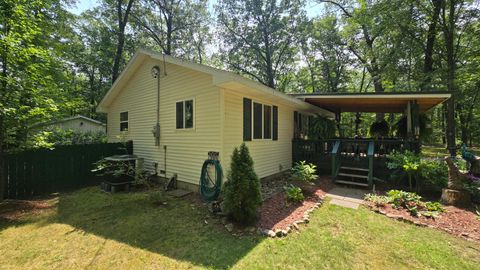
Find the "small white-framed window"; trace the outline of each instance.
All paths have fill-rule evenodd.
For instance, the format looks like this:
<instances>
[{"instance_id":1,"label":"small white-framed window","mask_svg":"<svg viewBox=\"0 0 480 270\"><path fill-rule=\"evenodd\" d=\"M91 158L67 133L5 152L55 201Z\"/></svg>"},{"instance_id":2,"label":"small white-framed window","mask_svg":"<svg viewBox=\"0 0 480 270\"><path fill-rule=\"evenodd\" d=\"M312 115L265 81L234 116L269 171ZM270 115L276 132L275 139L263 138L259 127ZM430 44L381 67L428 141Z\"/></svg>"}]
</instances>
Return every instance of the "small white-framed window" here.
<instances>
[{"instance_id":1,"label":"small white-framed window","mask_svg":"<svg viewBox=\"0 0 480 270\"><path fill-rule=\"evenodd\" d=\"M188 99L184 100L178 101L176 103L176 129L193 129L194 127L194 108L195 104L194 103L194 99Z\"/></svg>"},{"instance_id":2,"label":"small white-framed window","mask_svg":"<svg viewBox=\"0 0 480 270\"><path fill-rule=\"evenodd\" d=\"M120 131L128 131L129 125L128 121L129 117L128 114L128 110L127 112L121 112L120 115Z\"/></svg>"}]
</instances>

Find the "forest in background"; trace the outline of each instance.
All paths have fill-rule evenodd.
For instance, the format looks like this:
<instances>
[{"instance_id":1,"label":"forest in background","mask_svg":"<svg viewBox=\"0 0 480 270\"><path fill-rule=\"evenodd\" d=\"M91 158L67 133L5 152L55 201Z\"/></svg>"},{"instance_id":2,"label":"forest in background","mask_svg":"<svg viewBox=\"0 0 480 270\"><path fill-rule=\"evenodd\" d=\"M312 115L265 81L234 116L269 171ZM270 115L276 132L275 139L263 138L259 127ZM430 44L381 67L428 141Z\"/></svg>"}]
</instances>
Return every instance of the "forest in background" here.
<instances>
[{"instance_id":1,"label":"forest in background","mask_svg":"<svg viewBox=\"0 0 480 270\"><path fill-rule=\"evenodd\" d=\"M94 109L138 48L145 48L208 65L236 72L283 92L412 92L451 91L454 95L457 143L477 144L480 140L480 1L444 0L384 0L358 1L248 0L244 1L222 0L211 2L203 0L100 0L98 6L76 15L68 10L75 4L75 0L3 0L0 4L0 156L10 150L34 146L36 143L29 134L30 127L38 122L79 114L105 121L105 115L97 114ZM372 114L343 114L341 126L345 136L368 135L368 127L380 117ZM428 113L431 124L431 134L426 140L431 143L445 143L446 118L447 106L440 106ZM381 115L391 126L400 119L398 115ZM313 15L306 10L313 5L320 5L318 14Z\"/></svg>"}]
</instances>

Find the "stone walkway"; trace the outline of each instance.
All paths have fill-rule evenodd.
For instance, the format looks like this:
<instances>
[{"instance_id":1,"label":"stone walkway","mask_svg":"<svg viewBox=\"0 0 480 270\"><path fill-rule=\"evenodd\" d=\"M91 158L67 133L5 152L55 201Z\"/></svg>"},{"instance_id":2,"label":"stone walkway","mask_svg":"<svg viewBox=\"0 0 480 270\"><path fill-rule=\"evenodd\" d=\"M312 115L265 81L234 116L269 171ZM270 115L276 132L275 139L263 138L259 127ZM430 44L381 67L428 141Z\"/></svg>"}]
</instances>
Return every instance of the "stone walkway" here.
<instances>
[{"instance_id":1,"label":"stone walkway","mask_svg":"<svg viewBox=\"0 0 480 270\"><path fill-rule=\"evenodd\" d=\"M332 199L331 200L330 203L336 205L354 209L358 209L359 205L363 203L364 195L369 192L367 190L357 189L336 186L329 191L326 196Z\"/></svg>"}]
</instances>

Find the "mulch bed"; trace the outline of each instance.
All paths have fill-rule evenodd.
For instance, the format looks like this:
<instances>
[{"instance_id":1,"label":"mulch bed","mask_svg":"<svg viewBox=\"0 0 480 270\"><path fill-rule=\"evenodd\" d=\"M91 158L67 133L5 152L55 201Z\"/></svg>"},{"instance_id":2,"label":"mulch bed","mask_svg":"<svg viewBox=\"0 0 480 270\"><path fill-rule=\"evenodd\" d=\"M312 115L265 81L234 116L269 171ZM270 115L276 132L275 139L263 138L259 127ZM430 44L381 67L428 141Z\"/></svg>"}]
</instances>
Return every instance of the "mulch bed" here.
<instances>
[{"instance_id":1,"label":"mulch bed","mask_svg":"<svg viewBox=\"0 0 480 270\"><path fill-rule=\"evenodd\" d=\"M377 212L392 218L409 222L421 226L425 226L442 230L454 235L467 239L467 240L480 241L480 220L477 219L477 215L473 212L467 209L464 209L452 206L446 206L445 208L446 212L441 214L436 218L430 218L422 216L418 217L413 217L406 209L396 209L388 204L384 206L375 206L372 202L367 205Z\"/></svg>"},{"instance_id":2,"label":"mulch bed","mask_svg":"<svg viewBox=\"0 0 480 270\"><path fill-rule=\"evenodd\" d=\"M331 178L327 176L323 176L318 180L318 184L314 185L298 183L295 184L301 187L305 196L305 200L301 203L287 203L285 192L278 192L272 195L266 200L263 203L259 211L260 215L257 223L257 227L268 230L286 230L295 222L303 219L306 212L314 207L317 203L322 201L326 193L332 186Z\"/></svg>"}]
</instances>

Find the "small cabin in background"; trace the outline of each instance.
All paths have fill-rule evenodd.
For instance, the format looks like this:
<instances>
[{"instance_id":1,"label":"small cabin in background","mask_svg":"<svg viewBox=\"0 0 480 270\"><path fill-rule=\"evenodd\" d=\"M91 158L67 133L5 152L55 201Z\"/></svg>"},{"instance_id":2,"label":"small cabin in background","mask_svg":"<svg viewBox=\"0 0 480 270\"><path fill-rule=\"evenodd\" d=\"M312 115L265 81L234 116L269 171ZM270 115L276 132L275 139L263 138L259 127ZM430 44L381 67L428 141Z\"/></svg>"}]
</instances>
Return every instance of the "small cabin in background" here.
<instances>
[{"instance_id":1,"label":"small cabin in background","mask_svg":"<svg viewBox=\"0 0 480 270\"><path fill-rule=\"evenodd\" d=\"M70 117L43 123L38 124L33 128L38 129L54 129L56 128L64 130L72 130L77 133L95 133L106 132L106 124L101 122L97 120L92 119L82 115L78 115L76 116Z\"/></svg>"}]
</instances>

